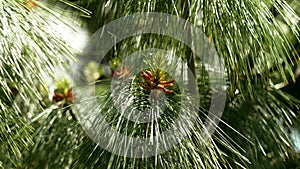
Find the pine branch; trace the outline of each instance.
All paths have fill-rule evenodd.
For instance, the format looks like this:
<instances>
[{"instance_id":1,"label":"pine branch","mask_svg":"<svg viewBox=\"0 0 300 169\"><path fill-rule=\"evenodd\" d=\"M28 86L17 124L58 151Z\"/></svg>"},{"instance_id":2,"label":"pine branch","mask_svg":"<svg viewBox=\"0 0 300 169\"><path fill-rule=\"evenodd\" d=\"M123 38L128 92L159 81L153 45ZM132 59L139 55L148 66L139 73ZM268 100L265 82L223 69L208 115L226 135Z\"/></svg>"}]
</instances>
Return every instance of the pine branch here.
<instances>
[{"instance_id":1,"label":"pine branch","mask_svg":"<svg viewBox=\"0 0 300 169\"><path fill-rule=\"evenodd\" d=\"M22 149L26 149L32 144L30 132L31 134L33 129L27 122L27 113L33 112L24 112L25 105L34 105L34 110L41 110L44 105L42 93L48 89L45 83L46 78L53 77L53 72L56 66L64 67L67 61L73 60L73 52L68 44L66 44L62 37L51 25L64 23L60 18L60 14L53 10L53 7L49 7L42 2L14 0L0 1L0 47L0 94L0 129L1 149L6 151L11 161L21 157L21 153ZM21 100L22 104L17 106L16 100Z\"/></svg>"}]
</instances>

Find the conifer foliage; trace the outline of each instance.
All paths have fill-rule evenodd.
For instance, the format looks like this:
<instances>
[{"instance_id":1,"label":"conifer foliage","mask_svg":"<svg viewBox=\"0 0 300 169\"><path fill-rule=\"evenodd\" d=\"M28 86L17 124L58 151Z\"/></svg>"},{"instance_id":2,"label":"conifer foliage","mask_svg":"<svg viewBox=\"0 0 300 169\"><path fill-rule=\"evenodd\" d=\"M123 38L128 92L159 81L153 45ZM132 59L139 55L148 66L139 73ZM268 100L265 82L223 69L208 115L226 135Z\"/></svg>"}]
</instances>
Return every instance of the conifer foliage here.
<instances>
[{"instance_id":1,"label":"conifer foliage","mask_svg":"<svg viewBox=\"0 0 300 169\"><path fill-rule=\"evenodd\" d=\"M259 1L237 0L155 0L151 1L137 0L51 0L47 1L37 0L5 0L0 3L0 168L213 168L296 168L300 166L300 119L300 98L297 94L299 83L300 21L300 0L269 0ZM112 48L101 62L93 61L87 62L85 57L88 46L80 50L68 39L67 34L75 36L80 34L80 30L86 30L91 35L107 24L121 17L144 12L158 12L170 14L187 20L202 31L219 56L224 60L226 79L226 100L224 113L214 133L207 139L203 138L202 132L208 130L203 123L209 115L212 93L211 85L219 79L211 79L203 61L199 61L191 49L172 37L152 34L137 35L123 40ZM81 124L79 110L88 112L98 111L110 125L120 132L136 137L150 137L167 129L181 113L187 113L193 105L179 99L184 95L177 80L161 68L171 62L160 54L155 55L159 61L143 60L143 64L155 66L137 72L134 78L130 79L135 70L135 66L123 66L123 60L129 54L150 48L157 48L171 51L188 64L183 66L176 62L172 62L174 67L168 67L169 70L182 66L182 73L188 67L196 78L197 89L199 89L199 106L195 108L198 116L190 132L181 141L168 151L150 157L134 158L114 154L94 142ZM126 101L132 100L135 109L140 110L150 109L149 97L160 101L164 99L164 113L157 121L146 124L137 124L121 117L115 102L121 105ZM93 105L88 101L80 107L75 106L80 94L76 93L77 86L74 82L77 77L72 75L75 69L82 75L84 83L95 87L97 105ZM132 86L128 88L110 86L115 79L121 81L128 77ZM115 97L114 94L128 92L130 97ZM74 63L79 63L84 60L85 64L81 67L74 67Z\"/></svg>"}]
</instances>

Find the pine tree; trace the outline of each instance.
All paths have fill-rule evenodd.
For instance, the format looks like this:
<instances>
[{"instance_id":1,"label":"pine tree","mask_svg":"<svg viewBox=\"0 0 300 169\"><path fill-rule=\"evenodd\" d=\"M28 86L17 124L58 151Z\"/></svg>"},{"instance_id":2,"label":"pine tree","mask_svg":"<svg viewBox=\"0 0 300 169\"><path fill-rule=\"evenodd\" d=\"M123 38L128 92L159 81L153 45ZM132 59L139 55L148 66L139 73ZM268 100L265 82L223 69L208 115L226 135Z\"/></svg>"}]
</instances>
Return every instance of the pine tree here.
<instances>
[{"instance_id":1,"label":"pine tree","mask_svg":"<svg viewBox=\"0 0 300 169\"><path fill-rule=\"evenodd\" d=\"M0 2L0 34L1 38L0 79L0 168L267 168L296 168L300 166L299 143L299 75L299 22L299 0L232 1L220 0L198 0L188 1L182 0L126 1L98 0L52 1L22 0L7 0ZM215 132L206 139L201 133L208 130L202 122L209 117L212 92L210 86L222 80L210 78L204 61L199 59L191 48L174 38L155 34L146 34L129 37L116 44L101 61L91 59L94 55L93 50L103 44L99 44L91 37L82 50L75 46L78 29L87 30L89 35L99 35L97 31L118 18L145 12L155 12L166 13L186 20L204 33L208 41L224 61L226 80L226 99L224 112ZM81 116L95 112L101 114L102 119L95 118L93 126L100 123L104 119L119 132L138 138L153 137L168 129L180 114L190 114L191 107L197 111L197 117L187 135L172 148L165 152L149 157L136 158L126 157L125 150L123 156L110 152L93 141L90 133L86 131ZM121 117L120 110L125 109L129 112L133 112L125 103L131 101L135 110L150 110L159 112L163 104L164 112L156 122L138 124ZM174 78L170 72L174 71L181 67L178 77L189 79L189 83L196 84L195 91L199 92L199 106L192 105L194 98L180 90L180 80ZM83 103L76 103L87 95L79 92L78 82L94 89L95 97ZM172 53L157 52L154 50L142 59L126 59L127 55L148 49L164 49ZM184 73L188 68L196 78L195 83ZM132 65L141 65L144 69L138 72ZM198 35L187 28L188 35L192 37ZM165 56L175 54L178 58L173 60ZM116 141L117 137L112 134L110 142ZM160 105L151 110L150 104ZM72 34L72 41L65 34ZM129 93L129 97L125 97L121 93ZM180 60L186 61L187 65L181 64ZM131 87L120 85L131 83ZM185 131L184 127L177 126L180 130ZM123 30L131 26L125 24ZM131 66L126 66L126 62L130 62ZM102 134L108 134L101 128Z\"/></svg>"}]
</instances>

